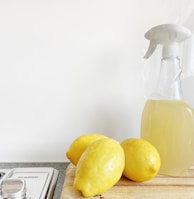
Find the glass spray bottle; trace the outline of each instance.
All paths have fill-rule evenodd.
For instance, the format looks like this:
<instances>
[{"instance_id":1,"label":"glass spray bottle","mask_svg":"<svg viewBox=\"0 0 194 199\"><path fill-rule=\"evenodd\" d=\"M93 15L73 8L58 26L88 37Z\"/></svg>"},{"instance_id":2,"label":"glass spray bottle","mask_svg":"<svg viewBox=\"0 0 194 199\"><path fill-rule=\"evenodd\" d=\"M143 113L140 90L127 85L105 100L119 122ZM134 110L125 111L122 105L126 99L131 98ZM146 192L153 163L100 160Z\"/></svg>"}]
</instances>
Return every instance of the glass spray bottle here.
<instances>
[{"instance_id":1,"label":"glass spray bottle","mask_svg":"<svg viewBox=\"0 0 194 199\"><path fill-rule=\"evenodd\" d=\"M158 150L161 157L161 168L159 173L162 174L174 176L179 176L184 175L193 162L193 158L194 130L194 117L192 108L182 99L180 80L181 72L180 60L178 56L179 44L191 36L191 32L189 30L182 26L174 24L165 24L153 28L146 33L145 36L150 41L150 45L145 57L146 59L150 57L158 45L162 45L162 56L159 80L155 91L147 101L144 108L142 116L141 133L141 137L151 142Z\"/></svg>"}]
</instances>

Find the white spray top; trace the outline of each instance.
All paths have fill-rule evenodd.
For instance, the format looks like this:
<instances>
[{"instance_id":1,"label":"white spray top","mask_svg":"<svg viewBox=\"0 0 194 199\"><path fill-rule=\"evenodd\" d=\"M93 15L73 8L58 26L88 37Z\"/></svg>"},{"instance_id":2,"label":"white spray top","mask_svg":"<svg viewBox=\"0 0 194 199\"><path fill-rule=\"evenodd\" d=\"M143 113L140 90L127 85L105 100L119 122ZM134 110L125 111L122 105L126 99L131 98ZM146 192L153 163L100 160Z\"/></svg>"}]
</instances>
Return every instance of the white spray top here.
<instances>
[{"instance_id":1,"label":"white spray top","mask_svg":"<svg viewBox=\"0 0 194 199\"><path fill-rule=\"evenodd\" d=\"M155 26L147 32L145 34L145 38L149 40L150 40L149 48L148 49L144 57L146 59L147 59L152 55L156 48L158 44L162 45L163 46L162 51L162 57L165 58L173 56L178 56L179 47L179 43L189 38L192 34L190 30L180 25L174 24L165 24L163 25Z\"/></svg>"}]
</instances>

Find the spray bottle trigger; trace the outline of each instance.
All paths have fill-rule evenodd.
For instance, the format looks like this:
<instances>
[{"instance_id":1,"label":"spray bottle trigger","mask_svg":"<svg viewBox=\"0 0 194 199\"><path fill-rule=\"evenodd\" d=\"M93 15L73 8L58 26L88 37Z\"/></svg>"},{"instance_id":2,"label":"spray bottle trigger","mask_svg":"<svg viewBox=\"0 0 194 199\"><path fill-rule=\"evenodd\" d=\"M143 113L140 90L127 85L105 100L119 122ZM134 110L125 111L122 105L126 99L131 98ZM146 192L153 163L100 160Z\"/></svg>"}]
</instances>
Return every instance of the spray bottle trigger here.
<instances>
[{"instance_id":1,"label":"spray bottle trigger","mask_svg":"<svg viewBox=\"0 0 194 199\"><path fill-rule=\"evenodd\" d=\"M144 57L146 59L147 59L152 55L155 50L157 46L157 44L151 40L150 41L149 47Z\"/></svg>"}]
</instances>

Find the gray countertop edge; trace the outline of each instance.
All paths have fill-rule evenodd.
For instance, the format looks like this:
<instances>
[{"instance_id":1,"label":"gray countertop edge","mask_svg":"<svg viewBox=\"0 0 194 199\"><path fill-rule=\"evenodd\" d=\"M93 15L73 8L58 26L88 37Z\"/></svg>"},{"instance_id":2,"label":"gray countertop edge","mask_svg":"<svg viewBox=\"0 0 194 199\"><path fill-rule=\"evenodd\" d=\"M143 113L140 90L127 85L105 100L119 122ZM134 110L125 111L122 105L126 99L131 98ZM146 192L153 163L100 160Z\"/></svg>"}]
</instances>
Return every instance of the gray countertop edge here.
<instances>
[{"instance_id":1,"label":"gray countertop edge","mask_svg":"<svg viewBox=\"0 0 194 199\"><path fill-rule=\"evenodd\" d=\"M60 197L62 190L64 182L67 167L69 164L69 162L38 162L40 163L34 162L22 163L18 162L20 163L0 163L0 169L10 169L14 168L29 167L51 167L58 170L59 171L59 175L58 178L57 183L54 194L53 199L60 199Z\"/></svg>"}]
</instances>

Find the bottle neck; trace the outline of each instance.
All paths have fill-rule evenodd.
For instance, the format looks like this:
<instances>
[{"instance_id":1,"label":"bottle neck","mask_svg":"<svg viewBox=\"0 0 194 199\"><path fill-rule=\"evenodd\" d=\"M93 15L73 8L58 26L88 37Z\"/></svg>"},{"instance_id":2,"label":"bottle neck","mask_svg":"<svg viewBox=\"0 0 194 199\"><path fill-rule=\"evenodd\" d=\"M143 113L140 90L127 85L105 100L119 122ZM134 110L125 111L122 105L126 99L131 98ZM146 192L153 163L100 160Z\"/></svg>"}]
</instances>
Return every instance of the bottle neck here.
<instances>
[{"instance_id":1,"label":"bottle neck","mask_svg":"<svg viewBox=\"0 0 194 199\"><path fill-rule=\"evenodd\" d=\"M161 61L161 66L159 78L155 93L153 93L155 94L151 97L155 99L172 100L180 100L182 99L182 95L180 81L181 72L182 72L180 65L180 59L177 57L175 57L171 56L173 57L163 58Z\"/></svg>"}]
</instances>

